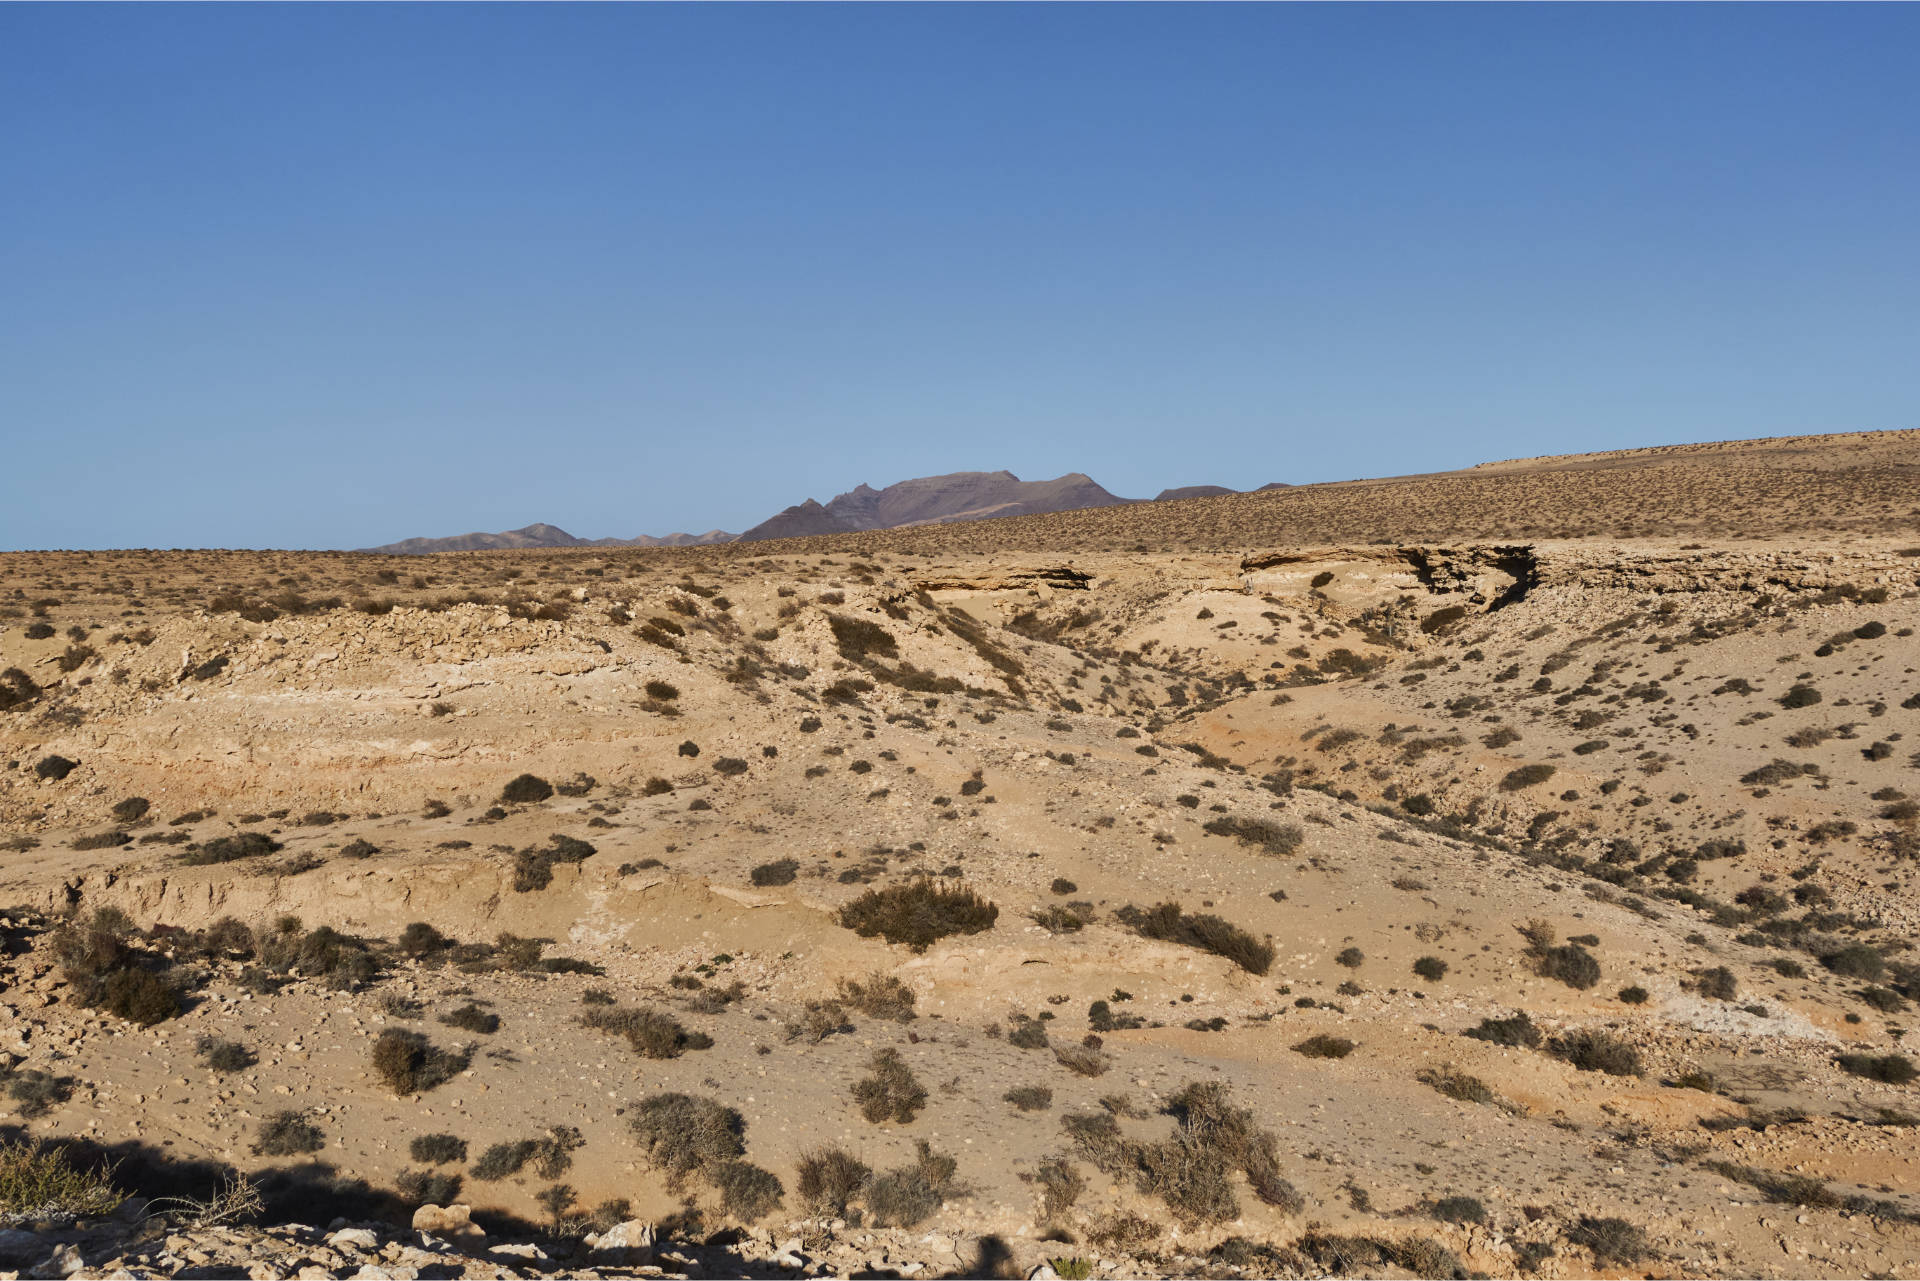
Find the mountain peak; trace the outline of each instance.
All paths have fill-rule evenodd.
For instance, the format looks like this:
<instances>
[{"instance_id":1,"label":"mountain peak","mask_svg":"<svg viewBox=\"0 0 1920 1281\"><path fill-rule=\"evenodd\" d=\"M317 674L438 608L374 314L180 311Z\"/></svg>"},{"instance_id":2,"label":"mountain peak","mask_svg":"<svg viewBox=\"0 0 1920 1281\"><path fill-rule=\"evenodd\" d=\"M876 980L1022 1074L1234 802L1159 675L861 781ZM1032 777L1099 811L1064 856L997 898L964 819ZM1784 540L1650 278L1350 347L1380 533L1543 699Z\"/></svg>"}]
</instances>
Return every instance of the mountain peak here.
<instances>
[{"instance_id":1,"label":"mountain peak","mask_svg":"<svg viewBox=\"0 0 1920 1281\"><path fill-rule=\"evenodd\" d=\"M877 490L864 482L822 506L810 500L744 532L741 542L891 528L908 525L951 522L1113 505L1131 501L1111 494L1083 473L1069 473L1050 481L1022 482L1009 470L956 473L908 479Z\"/></svg>"}]
</instances>

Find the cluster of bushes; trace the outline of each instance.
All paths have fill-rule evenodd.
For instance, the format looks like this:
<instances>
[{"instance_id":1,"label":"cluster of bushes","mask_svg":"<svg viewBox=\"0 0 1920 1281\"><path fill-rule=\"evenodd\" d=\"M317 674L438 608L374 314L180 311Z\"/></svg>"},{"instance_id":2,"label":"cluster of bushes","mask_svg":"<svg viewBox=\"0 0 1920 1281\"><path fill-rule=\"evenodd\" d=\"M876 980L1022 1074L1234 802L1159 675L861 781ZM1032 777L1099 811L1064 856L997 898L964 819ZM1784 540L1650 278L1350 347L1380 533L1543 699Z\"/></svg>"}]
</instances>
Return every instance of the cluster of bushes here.
<instances>
[{"instance_id":1,"label":"cluster of bushes","mask_svg":"<svg viewBox=\"0 0 1920 1281\"><path fill-rule=\"evenodd\" d=\"M623 1036L635 1052L646 1058L658 1060L676 1058L690 1050L711 1049L712 1039L704 1033L689 1030L671 1015L649 1007L632 1008L615 1005L599 1005L588 1009L581 1017L581 1023L590 1028Z\"/></svg>"},{"instance_id":2,"label":"cluster of bushes","mask_svg":"<svg viewBox=\"0 0 1920 1281\"><path fill-rule=\"evenodd\" d=\"M861 1202L875 1227L909 1228L918 1225L962 1191L955 1182L957 1163L922 1140L916 1142L916 1156L912 1163L876 1174L868 1165L843 1150L832 1147L803 1154L798 1165L796 1194L809 1215L842 1218L857 1226L863 1221Z\"/></svg>"},{"instance_id":3,"label":"cluster of bushes","mask_svg":"<svg viewBox=\"0 0 1920 1281\"><path fill-rule=\"evenodd\" d=\"M1222 816L1205 822L1203 830L1209 834L1233 837L1243 844L1255 847L1265 854L1278 857L1293 854L1305 840L1303 831L1298 824L1281 824L1262 819L1252 819L1235 816Z\"/></svg>"},{"instance_id":4,"label":"cluster of bushes","mask_svg":"<svg viewBox=\"0 0 1920 1281\"><path fill-rule=\"evenodd\" d=\"M651 1095L638 1105L630 1122L631 1133L653 1167L665 1174L670 1192L680 1193L690 1178L699 1177L719 1194L724 1212L745 1222L753 1222L779 1206L785 1192L778 1177L744 1160L744 1120L738 1112L708 1098L674 1092Z\"/></svg>"},{"instance_id":5,"label":"cluster of bushes","mask_svg":"<svg viewBox=\"0 0 1920 1281\"><path fill-rule=\"evenodd\" d=\"M546 848L531 847L518 851L515 856L513 890L524 893L545 889L552 884L552 868L559 863L579 864L597 852L591 843L559 833L553 833Z\"/></svg>"},{"instance_id":6,"label":"cluster of bushes","mask_svg":"<svg viewBox=\"0 0 1920 1281\"><path fill-rule=\"evenodd\" d=\"M1239 1216L1239 1204L1230 1175L1239 1170L1258 1199L1291 1215L1304 1207L1304 1199L1280 1173L1277 1140L1271 1132L1258 1127L1250 1110L1232 1104L1226 1086L1217 1082L1194 1082L1173 1096L1164 1110L1174 1118L1176 1128L1170 1138L1143 1141L1124 1135L1113 1112L1067 1115L1061 1122L1078 1154L1115 1179L1131 1179L1142 1193L1160 1198L1183 1226L1227 1221Z\"/></svg>"}]
</instances>

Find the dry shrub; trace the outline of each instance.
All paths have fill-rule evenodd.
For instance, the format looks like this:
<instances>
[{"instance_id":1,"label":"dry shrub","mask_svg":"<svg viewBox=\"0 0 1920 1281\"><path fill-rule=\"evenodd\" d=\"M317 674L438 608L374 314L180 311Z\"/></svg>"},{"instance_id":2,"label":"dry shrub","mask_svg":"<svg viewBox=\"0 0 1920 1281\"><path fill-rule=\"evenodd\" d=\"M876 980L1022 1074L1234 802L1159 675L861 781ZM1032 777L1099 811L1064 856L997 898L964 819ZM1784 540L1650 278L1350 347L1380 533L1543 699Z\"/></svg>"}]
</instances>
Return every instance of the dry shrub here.
<instances>
[{"instance_id":1,"label":"dry shrub","mask_svg":"<svg viewBox=\"0 0 1920 1281\"><path fill-rule=\"evenodd\" d=\"M1654 1251L1643 1230L1628 1221L1615 1217L1596 1217L1584 1216L1566 1235L1571 1242L1592 1252L1596 1262L1602 1266L1630 1267L1653 1255Z\"/></svg>"},{"instance_id":2,"label":"dry shrub","mask_svg":"<svg viewBox=\"0 0 1920 1281\"><path fill-rule=\"evenodd\" d=\"M1031 1178L1041 1193L1041 1218L1044 1223L1060 1221L1075 1205L1087 1186L1085 1178L1073 1163L1062 1157L1044 1158Z\"/></svg>"},{"instance_id":3,"label":"dry shrub","mask_svg":"<svg viewBox=\"0 0 1920 1281\"><path fill-rule=\"evenodd\" d=\"M1305 1057L1317 1059L1343 1059L1352 1053L1357 1045L1351 1040L1326 1034L1317 1034L1292 1046L1293 1051Z\"/></svg>"},{"instance_id":4,"label":"dry shrub","mask_svg":"<svg viewBox=\"0 0 1920 1281\"><path fill-rule=\"evenodd\" d=\"M499 1015L482 1009L476 1003L469 1003L440 1017L439 1021L444 1025L481 1034L491 1034L498 1031L501 1021Z\"/></svg>"},{"instance_id":5,"label":"dry shrub","mask_svg":"<svg viewBox=\"0 0 1920 1281\"><path fill-rule=\"evenodd\" d=\"M1050 1088L1043 1086L1026 1086L1010 1089L1003 1095L1003 1099L1022 1112L1042 1111L1052 1107L1053 1093Z\"/></svg>"},{"instance_id":6,"label":"dry shrub","mask_svg":"<svg viewBox=\"0 0 1920 1281\"><path fill-rule=\"evenodd\" d=\"M1621 1039L1598 1030L1574 1030L1554 1039L1547 1047L1549 1053L1582 1070L1597 1071L1616 1076L1639 1076L1643 1071L1641 1056L1635 1047Z\"/></svg>"},{"instance_id":7,"label":"dry shrub","mask_svg":"<svg viewBox=\"0 0 1920 1281\"><path fill-rule=\"evenodd\" d=\"M264 833L249 831L221 837L202 843L190 845L180 858L183 863L192 866L219 864L246 858L269 855L283 849L282 845Z\"/></svg>"},{"instance_id":8,"label":"dry shrub","mask_svg":"<svg viewBox=\"0 0 1920 1281\"><path fill-rule=\"evenodd\" d=\"M282 1110L263 1120L258 1129L254 1151L262 1155L275 1156L299 1155L321 1150L325 1145L324 1133L296 1110Z\"/></svg>"},{"instance_id":9,"label":"dry shrub","mask_svg":"<svg viewBox=\"0 0 1920 1281\"><path fill-rule=\"evenodd\" d=\"M908 1228L915 1226L937 1211L949 1197L961 1193L953 1181L957 1166L952 1157L936 1151L923 1139L916 1142L916 1159L912 1164L891 1169L873 1177L865 1188L864 1199L871 1213L874 1226Z\"/></svg>"},{"instance_id":10,"label":"dry shrub","mask_svg":"<svg viewBox=\"0 0 1920 1281\"><path fill-rule=\"evenodd\" d=\"M1424 1069L1416 1074L1416 1079L1448 1097L1465 1102L1479 1104L1489 1104L1495 1100L1494 1091L1478 1078L1458 1071L1450 1067L1438 1069Z\"/></svg>"},{"instance_id":11,"label":"dry shrub","mask_svg":"<svg viewBox=\"0 0 1920 1281\"><path fill-rule=\"evenodd\" d=\"M422 1034L389 1027L381 1032L374 1045L372 1060L375 1072L396 1095L423 1093L451 1079L468 1066L471 1054L469 1050L450 1051L433 1046Z\"/></svg>"},{"instance_id":12,"label":"dry shrub","mask_svg":"<svg viewBox=\"0 0 1920 1281\"><path fill-rule=\"evenodd\" d=\"M1235 816L1221 816L1204 823L1203 830L1209 834L1231 836L1241 843L1255 847L1265 854L1278 857L1294 853L1304 841L1304 831L1298 824L1280 824L1264 819L1252 819Z\"/></svg>"},{"instance_id":13,"label":"dry shrub","mask_svg":"<svg viewBox=\"0 0 1920 1281\"><path fill-rule=\"evenodd\" d=\"M904 943L916 952L924 952L931 944L949 935L979 933L993 928L999 909L966 886L923 877L881 890L869 890L840 910L840 923L863 937L881 937L890 943Z\"/></svg>"},{"instance_id":14,"label":"dry shrub","mask_svg":"<svg viewBox=\"0 0 1920 1281\"><path fill-rule=\"evenodd\" d=\"M738 1112L709 1098L673 1092L651 1095L638 1105L629 1123L631 1132L652 1166L666 1176L669 1188L678 1193L688 1177L737 1160L744 1155L744 1120Z\"/></svg>"},{"instance_id":15,"label":"dry shrub","mask_svg":"<svg viewBox=\"0 0 1920 1281\"><path fill-rule=\"evenodd\" d=\"M927 1093L895 1049L888 1048L876 1052L869 1064L869 1075L854 1084L852 1094L865 1119L875 1124L891 1120L901 1124L911 1123L926 1101Z\"/></svg>"},{"instance_id":16,"label":"dry shrub","mask_svg":"<svg viewBox=\"0 0 1920 1281\"><path fill-rule=\"evenodd\" d=\"M438 1133L415 1137L410 1143L409 1152L412 1160L426 1164L448 1164L466 1161L469 1146L465 1140L451 1134Z\"/></svg>"},{"instance_id":17,"label":"dry shrub","mask_svg":"<svg viewBox=\"0 0 1920 1281\"><path fill-rule=\"evenodd\" d=\"M1117 919L1143 937L1192 947L1222 956L1252 974L1265 975L1275 956L1274 946L1258 939L1221 918L1210 914L1187 914L1176 903L1166 902L1144 911L1129 905L1116 912Z\"/></svg>"},{"instance_id":18,"label":"dry shrub","mask_svg":"<svg viewBox=\"0 0 1920 1281\"><path fill-rule=\"evenodd\" d=\"M1257 1197L1291 1215L1304 1207L1304 1200L1278 1170L1277 1141L1272 1133L1258 1127L1250 1110L1232 1105L1225 1086L1215 1081L1189 1084L1173 1097L1166 1110L1176 1119L1175 1134L1161 1141L1137 1141L1124 1136L1112 1114L1080 1114L1063 1117L1062 1124L1080 1155L1115 1178L1131 1177L1142 1192L1161 1198L1177 1220L1185 1226L1231 1219L1240 1213L1230 1174L1241 1170Z\"/></svg>"},{"instance_id":19,"label":"dry shrub","mask_svg":"<svg viewBox=\"0 0 1920 1281\"><path fill-rule=\"evenodd\" d=\"M1099 1077L1111 1068L1111 1059L1097 1048L1081 1045L1059 1047L1055 1049L1055 1060L1074 1074L1084 1077Z\"/></svg>"},{"instance_id":20,"label":"dry shrub","mask_svg":"<svg viewBox=\"0 0 1920 1281\"><path fill-rule=\"evenodd\" d=\"M860 1194L872 1176L871 1168L842 1149L830 1147L801 1155L798 1167L797 1195L809 1214L819 1217L844 1217L850 1205Z\"/></svg>"},{"instance_id":21,"label":"dry shrub","mask_svg":"<svg viewBox=\"0 0 1920 1281\"><path fill-rule=\"evenodd\" d=\"M542 802L551 798L554 793L552 785L545 780L529 773L524 773L510 781L503 789L499 799L502 804L529 804Z\"/></svg>"},{"instance_id":22,"label":"dry shrub","mask_svg":"<svg viewBox=\"0 0 1920 1281\"><path fill-rule=\"evenodd\" d=\"M1502 1046L1537 1049L1544 1043L1544 1035L1524 1011L1506 1018L1483 1018L1477 1027L1463 1031L1464 1036Z\"/></svg>"},{"instance_id":23,"label":"dry shrub","mask_svg":"<svg viewBox=\"0 0 1920 1281\"><path fill-rule=\"evenodd\" d=\"M690 1031L670 1015L649 1007L632 1008L616 1006L598 1006L585 1011L580 1020L587 1027L624 1036L634 1051L649 1059L677 1058L688 1050L703 1050L712 1047L712 1039L703 1033Z\"/></svg>"},{"instance_id":24,"label":"dry shrub","mask_svg":"<svg viewBox=\"0 0 1920 1281\"><path fill-rule=\"evenodd\" d=\"M839 999L860 1013L870 1017L906 1022L915 1019L915 994L900 980L892 975L874 974L863 980L842 980L839 986Z\"/></svg>"},{"instance_id":25,"label":"dry shrub","mask_svg":"<svg viewBox=\"0 0 1920 1281\"><path fill-rule=\"evenodd\" d=\"M751 1223L765 1216L780 1204L785 1190L778 1177L763 1168L742 1160L725 1160L712 1165L706 1169L707 1181L720 1193L722 1208L725 1213L745 1223Z\"/></svg>"}]
</instances>

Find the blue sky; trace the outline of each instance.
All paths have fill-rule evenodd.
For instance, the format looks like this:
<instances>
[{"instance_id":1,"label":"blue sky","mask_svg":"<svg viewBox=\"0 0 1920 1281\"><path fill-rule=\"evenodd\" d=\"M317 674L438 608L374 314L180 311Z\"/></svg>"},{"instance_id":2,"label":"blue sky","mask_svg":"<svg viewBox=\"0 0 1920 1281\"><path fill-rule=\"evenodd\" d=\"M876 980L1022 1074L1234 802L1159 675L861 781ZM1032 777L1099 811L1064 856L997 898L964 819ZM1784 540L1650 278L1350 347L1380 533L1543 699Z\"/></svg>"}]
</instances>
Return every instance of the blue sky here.
<instances>
[{"instance_id":1,"label":"blue sky","mask_svg":"<svg viewBox=\"0 0 1920 1281\"><path fill-rule=\"evenodd\" d=\"M1009 468L1029 480L1082 469L1123 496L1201 482L1239 487L1444 469L1493 458L1695 440L1919 425L1920 7L1900 6L444 6L0 6L0 547L345 546L551 521L585 537L747 526L800 499L947 470Z\"/></svg>"}]
</instances>

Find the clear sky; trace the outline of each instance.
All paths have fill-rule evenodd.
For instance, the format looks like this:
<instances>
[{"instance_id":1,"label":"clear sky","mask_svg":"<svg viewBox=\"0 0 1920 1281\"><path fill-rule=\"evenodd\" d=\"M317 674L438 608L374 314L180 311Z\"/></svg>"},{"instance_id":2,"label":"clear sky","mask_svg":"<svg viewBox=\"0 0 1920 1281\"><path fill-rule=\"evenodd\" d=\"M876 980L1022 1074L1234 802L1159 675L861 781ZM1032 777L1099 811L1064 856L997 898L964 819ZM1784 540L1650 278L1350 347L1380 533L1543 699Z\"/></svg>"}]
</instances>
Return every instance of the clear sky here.
<instances>
[{"instance_id":1,"label":"clear sky","mask_svg":"<svg viewBox=\"0 0 1920 1281\"><path fill-rule=\"evenodd\" d=\"M746 527L801 499L950 470L1009 468L1028 480L1080 469L1126 497L1184 484L1259 485L1445 469L1493 458L1709 439L1920 425L1920 8L1913 5L1293 6L0 6L0 547L353 546L550 521L584 537Z\"/></svg>"}]
</instances>

